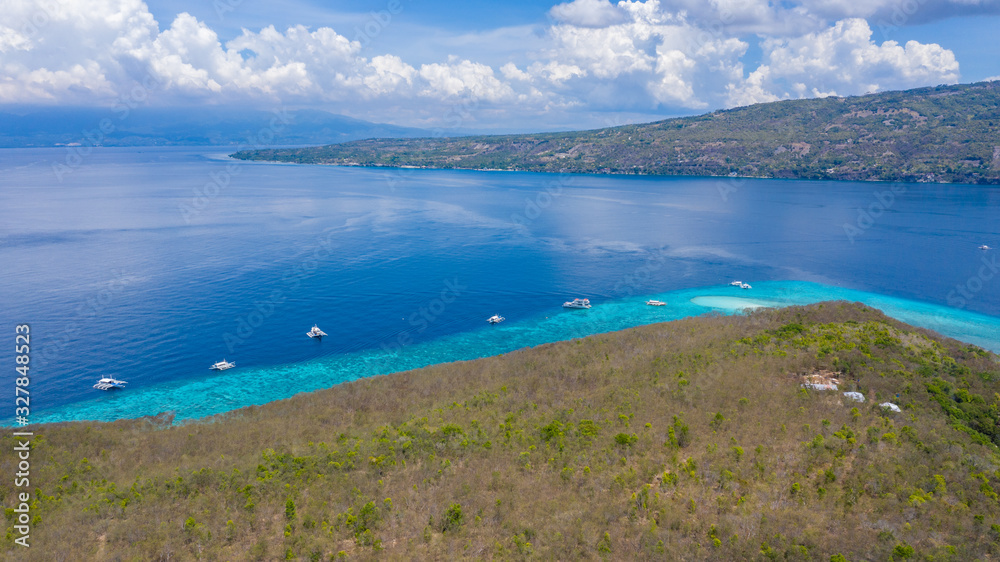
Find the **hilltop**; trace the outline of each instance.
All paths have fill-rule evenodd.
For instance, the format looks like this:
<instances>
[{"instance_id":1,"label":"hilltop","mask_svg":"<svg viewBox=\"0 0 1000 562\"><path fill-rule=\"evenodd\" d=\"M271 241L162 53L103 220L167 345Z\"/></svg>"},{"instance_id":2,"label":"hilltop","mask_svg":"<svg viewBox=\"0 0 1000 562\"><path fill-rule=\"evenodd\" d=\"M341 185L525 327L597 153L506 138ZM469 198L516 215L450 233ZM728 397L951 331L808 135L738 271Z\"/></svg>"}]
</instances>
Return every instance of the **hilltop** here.
<instances>
[{"instance_id":1,"label":"hilltop","mask_svg":"<svg viewBox=\"0 0 1000 562\"><path fill-rule=\"evenodd\" d=\"M13 545L13 479L0 483L8 530L3 552L20 560L270 560L511 558L570 559L775 560L995 559L1000 553L1000 402L1000 364L996 355L898 322L864 305L834 302L733 316L693 318L545 345L504 355L361 380L200 421L172 426L169 415L110 423L73 422L34 428L31 549ZM840 372L844 390L859 390L868 397L865 403L849 402L840 392L803 390L798 375L822 369ZM15 473L13 437L1 436L0 472ZM903 410L894 414L877 406L889 399Z\"/></svg>"},{"instance_id":2,"label":"hilltop","mask_svg":"<svg viewBox=\"0 0 1000 562\"><path fill-rule=\"evenodd\" d=\"M411 166L450 169L483 169L543 172L722 176L813 179L1000 184L1000 81L964 85L942 86L843 98L837 97L773 102L650 123L577 132L410 139L369 139L311 148L243 151L231 155L238 159L338 165L377 166Z\"/></svg>"}]
</instances>

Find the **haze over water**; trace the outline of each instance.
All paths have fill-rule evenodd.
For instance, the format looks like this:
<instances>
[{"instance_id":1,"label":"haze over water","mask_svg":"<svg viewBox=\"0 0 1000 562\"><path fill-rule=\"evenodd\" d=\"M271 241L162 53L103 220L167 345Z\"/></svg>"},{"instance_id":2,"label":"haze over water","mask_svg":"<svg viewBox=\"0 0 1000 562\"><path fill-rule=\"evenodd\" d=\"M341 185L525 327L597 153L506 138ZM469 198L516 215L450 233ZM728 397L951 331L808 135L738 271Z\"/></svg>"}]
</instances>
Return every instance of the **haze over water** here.
<instances>
[{"instance_id":1,"label":"haze over water","mask_svg":"<svg viewBox=\"0 0 1000 562\"><path fill-rule=\"evenodd\" d=\"M226 149L97 149L59 182L51 167L65 158L65 149L6 149L0 155L0 301L12 345L15 324L31 324L31 417L34 422L143 416L172 409L181 418L199 417L365 376L440 362L489 355L531 345L710 311L841 298L868 302L896 316L1000 352L1000 276L994 276L995 254L976 249L983 244L1000 247L997 187L909 184L887 199L885 184L712 178L660 178L322 167L233 162ZM105 394L90 387L104 374L130 381L126 391ZM559 304L575 297L591 298L591 311L564 311ZM238 367L217 376L207 366L226 357ZM314 322L330 335L318 343L304 336ZM13 365L13 345L0 346L0 364ZM755 286L746 292L725 285L735 278ZM492 328L484 320L497 312L508 320ZM642 301L660 296L669 306L645 307ZM859 219L859 208L879 216ZM843 225L854 225L852 242Z\"/></svg>"}]
</instances>

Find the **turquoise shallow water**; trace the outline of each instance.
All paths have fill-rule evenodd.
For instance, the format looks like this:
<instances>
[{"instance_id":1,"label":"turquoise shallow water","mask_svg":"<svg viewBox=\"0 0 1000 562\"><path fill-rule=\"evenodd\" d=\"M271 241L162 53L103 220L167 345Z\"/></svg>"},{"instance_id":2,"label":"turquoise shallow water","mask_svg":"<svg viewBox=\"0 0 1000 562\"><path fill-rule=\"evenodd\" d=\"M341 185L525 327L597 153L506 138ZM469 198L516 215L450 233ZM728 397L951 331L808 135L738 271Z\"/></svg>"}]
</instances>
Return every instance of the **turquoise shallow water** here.
<instances>
[{"instance_id":1,"label":"turquoise shallow water","mask_svg":"<svg viewBox=\"0 0 1000 562\"><path fill-rule=\"evenodd\" d=\"M6 150L0 163L0 309L9 323L31 325L30 422L128 418L170 411L189 419L265 402L365 376L498 353L557 340L708 312L834 299L864 300L908 321L996 349L996 318L975 316L946 305L1000 318L1000 252L982 252L980 245L1000 246L997 218L1000 190L993 186L909 185L873 223L865 222L858 234L859 212L879 200L887 186L861 183L673 177L580 176L428 170L398 170L279 165L227 161L225 149L147 148L97 150L61 182L52 177L52 162L65 158L64 149ZM125 392L105 393L91 387L108 374L130 382ZM574 297L589 297L596 307L588 311L563 311L558 305ZM0 345L0 365L15 365L14 345ZM206 368L225 357L238 367L220 374ZM330 335L321 342L304 337L314 323ZM493 329L484 320L497 312L509 320ZM642 305L650 296L671 302L661 309ZM746 292L726 284L739 278L755 285ZM0 426L16 414L11 403L0 414Z\"/></svg>"},{"instance_id":2,"label":"turquoise shallow water","mask_svg":"<svg viewBox=\"0 0 1000 562\"><path fill-rule=\"evenodd\" d=\"M900 320L1000 353L1000 318L942 306L809 282L791 281L756 282L750 291L728 286L702 287L593 303L591 310L565 310L557 305L532 317L491 326L485 323L476 329L402 347L339 354L309 361L268 367L240 367L205 378L101 394L98 398L60 407L33 417L36 423L78 420L110 420L141 417L171 410L178 420L198 418L267 402L369 376L402 371L439 363L479 358L545 343L704 314L713 311L731 315L747 308L798 305L830 300L856 301L870 305ZM665 300L669 305L655 308L644 304L647 299Z\"/></svg>"}]
</instances>

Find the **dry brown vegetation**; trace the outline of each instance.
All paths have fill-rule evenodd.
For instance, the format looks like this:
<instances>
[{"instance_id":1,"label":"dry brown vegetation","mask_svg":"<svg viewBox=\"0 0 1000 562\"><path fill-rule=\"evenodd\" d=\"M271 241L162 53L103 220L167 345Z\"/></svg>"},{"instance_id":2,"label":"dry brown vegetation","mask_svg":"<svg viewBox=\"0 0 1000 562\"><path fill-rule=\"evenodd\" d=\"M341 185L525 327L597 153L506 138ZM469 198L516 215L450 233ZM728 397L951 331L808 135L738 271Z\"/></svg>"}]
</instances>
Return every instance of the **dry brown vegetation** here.
<instances>
[{"instance_id":1,"label":"dry brown vegetation","mask_svg":"<svg viewBox=\"0 0 1000 562\"><path fill-rule=\"evenodd\" d=\"M1000 553L1000 481L997 426L999 364L993 354L898 323L860 304L828 303L737 316L695 318L541 346L494 357L362 380L193 423L168 425L156 419L98 423L67 423L35 428L31 549L14 546L10 510L4 554L18 560L272 560L504 558L515 559L829 560L840 553L848 560L928 559L941 560L996 559ZM797 374L818 369L840 371L843 390L861 390L869 399L863 405L842 400L840 392L803 391ZM0 474L15 473L12 438L1 438ZM889 398L904 408L901 414L886 414L876 404ZM5 507L11 507L14 489L6 477L0 486Z\"/></svg>"}]
</instances>

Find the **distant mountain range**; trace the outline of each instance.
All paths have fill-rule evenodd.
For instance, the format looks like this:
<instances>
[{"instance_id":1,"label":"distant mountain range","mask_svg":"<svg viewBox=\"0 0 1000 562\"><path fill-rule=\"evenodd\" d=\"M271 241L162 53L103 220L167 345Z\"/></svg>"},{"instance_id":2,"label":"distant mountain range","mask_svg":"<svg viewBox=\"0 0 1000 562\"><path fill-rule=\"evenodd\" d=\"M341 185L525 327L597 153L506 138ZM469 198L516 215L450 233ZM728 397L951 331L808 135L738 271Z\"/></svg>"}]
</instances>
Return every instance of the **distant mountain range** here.
<instances>
[{"instance_id":1,"label":"distant mountain range","mask_svg":"<svg viewBox=\"0 0 1000 562\"><path fill-rule=\"evenodd\" d=\"M1000 81L964 85L942 86L843 98L837 97L773 102L650 123L576 132L431 138L361 140L312 148L244 151L234 154L235 158L316 164L512 170L543 172L718 176L1000 184Z\"/></svg>"},{"instance_id":2,"label":"distant mountain range","mask_svg":"<svg viewBox=\"0 0 1000 562\"><path fill-rule=\"evenodd\" d=\"M213 145L276 146L326 144L366 138L428 136L427 130L374 123L316 110L299 110L283 112L260 111L221 107L180 108L55 108L30 107L26 108L0 109L0 147L38 147L72 145L127 146Z\"/></svg>"}]
</instances>

